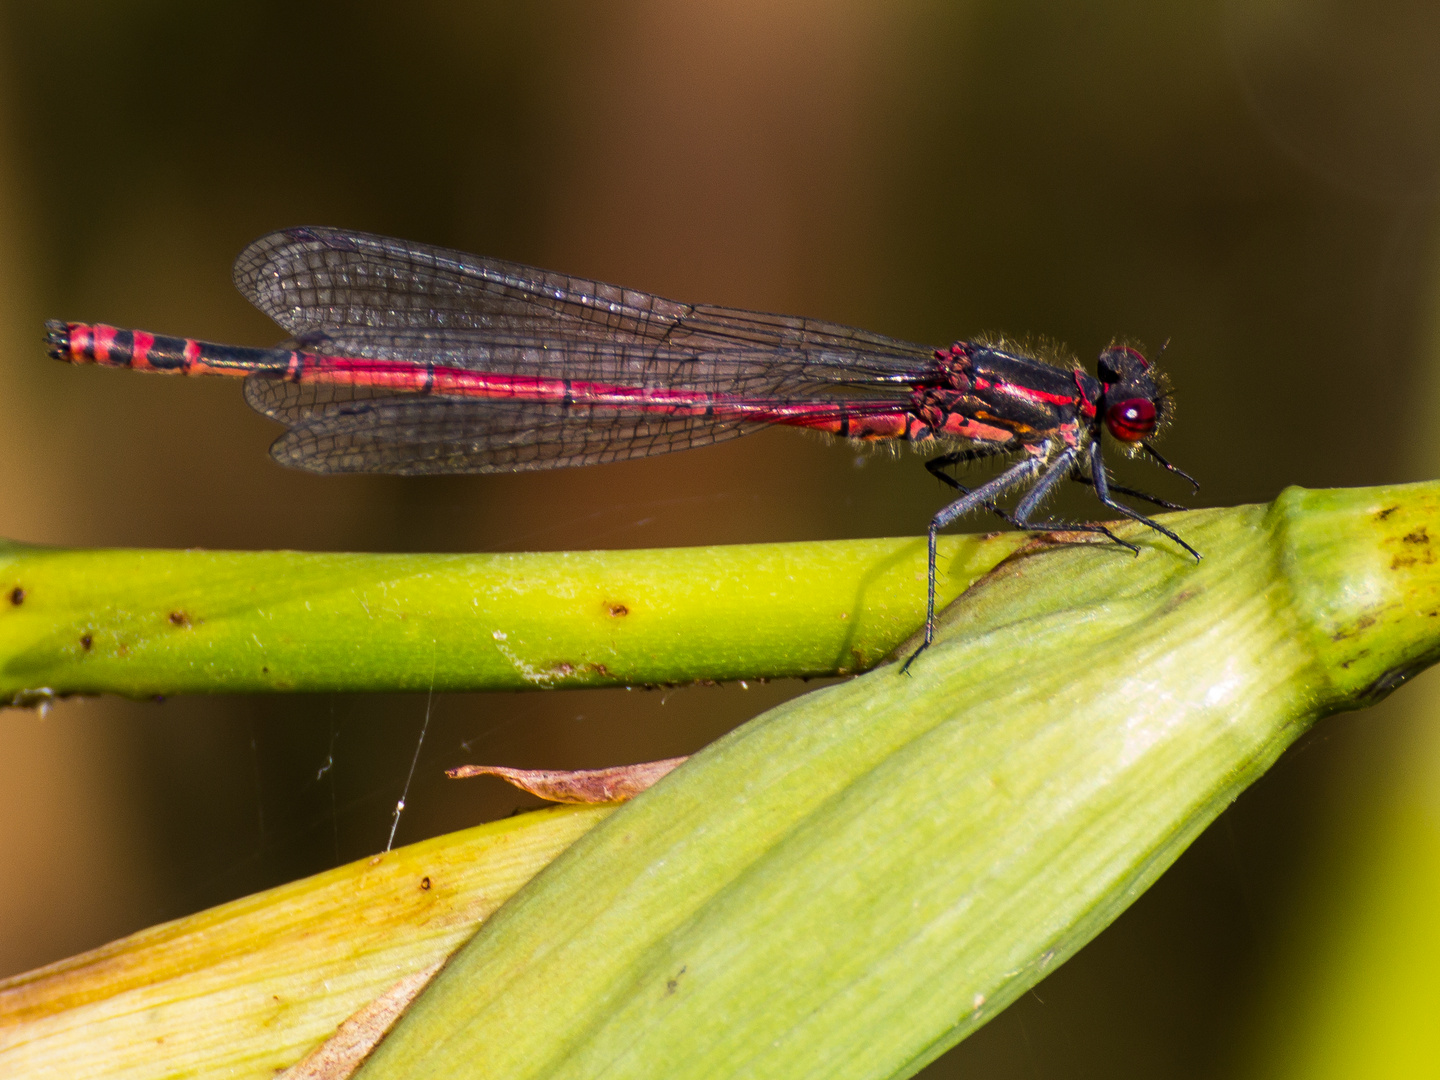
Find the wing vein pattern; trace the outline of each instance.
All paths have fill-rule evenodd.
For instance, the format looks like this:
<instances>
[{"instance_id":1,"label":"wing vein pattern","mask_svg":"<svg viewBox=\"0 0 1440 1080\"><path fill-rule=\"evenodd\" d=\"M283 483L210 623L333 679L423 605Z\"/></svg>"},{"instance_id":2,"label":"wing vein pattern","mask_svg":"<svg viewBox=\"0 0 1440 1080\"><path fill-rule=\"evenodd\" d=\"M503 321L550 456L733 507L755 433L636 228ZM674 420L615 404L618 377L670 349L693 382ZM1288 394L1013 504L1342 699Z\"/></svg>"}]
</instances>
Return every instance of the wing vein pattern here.
<instances>
[{"instance_id":1,"label":"wing vein pattern","mask_svg":"<svg viewBox=\"0 0 1440 1080\"><path fill-rule=\"evenodd\" d=\"M247 247L235 262L234 281L243 294L293 336L293 346L320 356L399 362L506 376L658 390L679 388L721 398L844 404L848 411L871 412L897 407L913 388L937 378L934 349L819 320L675 302L642 292L490 258L356 232L299 227L270 234ZM322 472L446 473L530 470L620 460L714 443L754 430L754 423L728 416L684 415L575 402L462 397L353 382L293 382L270 373L249 378L245 394L252 407L291 426L271 451L281 463Z\"/></svg>"}]
</instances>

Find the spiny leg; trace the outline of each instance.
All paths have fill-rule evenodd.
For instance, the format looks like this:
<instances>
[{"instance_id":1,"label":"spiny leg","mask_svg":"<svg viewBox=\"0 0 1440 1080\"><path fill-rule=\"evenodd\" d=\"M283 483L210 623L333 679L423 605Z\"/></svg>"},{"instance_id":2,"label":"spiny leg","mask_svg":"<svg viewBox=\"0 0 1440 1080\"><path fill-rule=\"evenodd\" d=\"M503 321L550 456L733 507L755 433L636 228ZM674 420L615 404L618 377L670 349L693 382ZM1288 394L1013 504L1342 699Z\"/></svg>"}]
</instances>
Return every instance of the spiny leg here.
<instances>
[{"instance_id":1,"label":"spiny leg","mask_svg":"<svg viewBox=\"0 0 1440 1080\"><path fill-rule=\"evenodd\" d=\"M925 461L925 467L930 473L942 482L964 494L969 494L971 489L943 470L953 465L963 464L995 457L997 453L991 450L966 449L951 452ZM1011 525L1019 528L1014 516L992 501L986 504L986 509Z\"/></svg>"},{"instance_id":2,"label":"spiny leg","mask_svg":"<svg viewBox=\"0 0 1440 1080\"><path fill-rule=\"evenodd\" d=\"M1103 505L1164 535L1191 554L1198 562L1202 559L1200 553L1183 540L1175 533L1161 524L1118 502L1110 494L1110 490L1101 457L1099 441L1095 440L1089 448L1092 465L1092 479L1097 497Z\"/></svg>"},{"instance_id":3,"label":"spiny leg","mask_svg":"<svg viewBox=\"0 0 1440 1080\"><path fill-rule=\"evenodd\" d=\"M1077 459L1077 451L1075 447L1069 447L1060 454L1048 466L1039 480L1021 500L1017 505L1014 512L1017 519L1023 522L1029 522L1033 513L1053 487L1071 470Z\"/></svg>"},{"instance_id":4,"label":"spiny leg","mask_svg":"<svg viewBox=\"0 0 1440 1080\"><path fill-rule=\"evenodd\" d=\"M934 628L938 533L959 518L978 508L991 506L994 500L1008 490L1034 475L1043 465L1039 457L1027 457L994 478L944 508L934 516L927 531L928 547L928 570L927 609L924 640L900 670L904 673L914 661L932 642Z\"/></svg>"},{"instance_id":5,"label":"spiny leg","mask_svg":"<svg viewBox=\"0 0 1440 1080\"><path fill-rule=\"evenodd\" d=\"M1198 481L1182 470L1172 464L1155 450L1153 446L1146 441L1139 444L1142 450L1153 460L1167 470L1177 475L1192 484L1194 491L1198 492L1199 486Z\"/></svg>"},{"instance_id":6,"label":"spiny leg","mask_svg":"<svg viewBox=\"0 0 1440 1080\"><path fill-rule=\"evenodd\" d=\"M943 470L951 465L969 462L976 459L971 451L958 451L931 458L925 462L926 469L934 476L945 484L966 494L971 490Z\"/></svg>"},{"instance_id":7,"label":"spiny leg","mask_svg":"<svg viewBox=\"0 0 1440 1080\"><path fill-rule=\"evenodd\" d=\"M1098 523L1074 523L1054 520L1035 521L1030 516L1048 492L1060 478L1057 473L1061 465L1071 470L1070 477L1093 486L1102 504L1169 537L1199 560L1199 554L1170 530L1149 518L1116 501L1109 492L1115 490L1175 509L1184 509L1127 488L1110 485L1106 474L1097 439L1088 447L1093 473L1089 479L1075 474L1074 467L1080 456L1079 448L1070 448L1060 455L1038 483L1016 508L1014 515L1023 529L1071 530L1100 533L1138 555L1139 547L1118 537L1107 527Z\"/></svg>"},{"instance_id":8,"label":"spiny leg","mask_svg":"<svg viewBox=\"0 0 1440 1080\"><path fill-rule=\"evenodd\" d=\"M1188 507L1165 500L1135 489L1115 484L1107 480L1108 490L1117 493L1140 499L1158 507L1165 509L1181 511L1188 509ZM1090 478L1077 470L1071 472L1069 479L1082 484L1093 487L1095 482Z\"/></svg>"},{"instance_id":9,"label":"spiny leg","mask_svg":"<svg viewBox=\"0 0 1440 1080\"><path fill-rule=\"evenodd\" d=\"M1118 537L1102 523L1081 523L1055 520L1035 521L1032 516L1048 493L1062 480L1071 474L1079 458L1079 448L1070 446L1053 460L1035 486L1024 496L1013 513L1019 527L1030 530L1059 530L1088 532L1102 534L1117 544L1139 554L1138 547Z\"/></svg>"}]
</instances>

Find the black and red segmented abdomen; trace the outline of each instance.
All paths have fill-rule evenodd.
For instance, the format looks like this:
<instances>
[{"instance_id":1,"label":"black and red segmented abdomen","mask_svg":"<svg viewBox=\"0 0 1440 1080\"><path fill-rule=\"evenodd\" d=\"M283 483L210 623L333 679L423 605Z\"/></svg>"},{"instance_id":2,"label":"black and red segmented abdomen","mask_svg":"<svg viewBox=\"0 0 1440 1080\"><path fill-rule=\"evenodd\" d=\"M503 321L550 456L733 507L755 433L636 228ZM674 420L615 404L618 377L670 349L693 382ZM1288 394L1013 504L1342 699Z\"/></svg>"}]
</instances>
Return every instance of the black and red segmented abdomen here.
<instances>
[{"instance_id":1,"label":"black and red segmented abdomen","mask_svg":"<svg viewBox=\"0 0 1440 1080\"><path fill-rule=\"evenodd\" d=\"M1013 442L1016 432L952 407L962 396L955 387L942 391L920 390L910 398L807 401L746 398L685 388L646 387L480 370L441 364L315 354L285 349L262 349L225 345L98 324L47 322L48 354L63 361L161 373L245 376L264 372L298 383L357 386L396 393L498 401L539 402L677 417L706 416L720 420L803 427L858 441L921 441L933 438L995 443ZM967 357L940 354L958 368ZM958 385L969 386L957 370Z\"/></svg>"},{"instance_id":2,"label":"black and red segmented abdomen","mask_svg":"<svg viewBox=\"0 0 1440 1080\"><path fill-rule=\"evenodd\" d=\"M76 364L86 364L174 374L212 374L245 376L260 371L284 372L296 355L291 350L251 348L216 344L191 339L158 335L139 330L122 329L104 324L69 323L53 320L46 323L48 352L52 358Z\"/></svg>"},{"instance_id":3,"label":"black and red segmented abdomen","mask_svg":"<svg viewBox=\"0 0 1440 1080\"><path fill-rule=\"evenodd\" d=\"M301 354L297 364L285 376L301 383L366 386L406 393L486 400L549 403L676 417L706 416L720 421L735 420L803 427L861 440L924 438L914 430L922 424L906 408L905 399L859 399L849 403L834 400L813 402L742 397L684 388L648 387L467 369L448 365Z\"/></svg>"}]
</instances>

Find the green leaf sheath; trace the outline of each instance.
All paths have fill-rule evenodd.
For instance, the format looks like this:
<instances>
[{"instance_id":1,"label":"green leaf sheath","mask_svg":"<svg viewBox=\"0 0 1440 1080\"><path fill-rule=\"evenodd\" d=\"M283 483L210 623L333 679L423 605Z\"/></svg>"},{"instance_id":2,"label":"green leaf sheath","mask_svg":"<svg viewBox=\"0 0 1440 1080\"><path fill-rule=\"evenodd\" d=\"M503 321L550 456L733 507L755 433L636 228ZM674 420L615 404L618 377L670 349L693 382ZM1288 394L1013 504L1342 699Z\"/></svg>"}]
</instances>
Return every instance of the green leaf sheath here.
<instances>
[{"instance_id":1,"label":"green leaf sheath","mask_svg":"<svg viewBox=\"0 0 1440 1080\"><path fill-rule=\"evenodd\" d=\"M874 665L924 619L925 542L911 538L798 544L550 554L404 555L61 549L10 544L0 545L0 700L26 705L64 694L111 692L131 696L229 692L429 690L445 691L574 687L851 673ZM987 537L947 537L941 547L939 601L944 604L1026 541L1014 533Z\"/></svg>"},{"instance_id":2,"label":"green leaf sheath","mask_svg":"<svg viewBox=\"0 0 1440 1080\"><path fill-rule=\"evenodd\" d=\"M782 705L719 741L587 833L490 919L421 996L361 1072L369 1080L438 1076L504 1078L877 1078L909 1075L964 1037L1080 948L1152 883L1198 833L1320 715L1370 702L1436 656L1440 638L1440 575L1430 528L1440 528L1435 484L1359 491L1287 491L1272 506L1198 512L1169 519L1207 558L1198 565L1143 529L1125 530L1141 557L1105 545L1060 547L1006 562L948 611L942 637L905 678L892 665Z\"/></svg>"}]
</instances>

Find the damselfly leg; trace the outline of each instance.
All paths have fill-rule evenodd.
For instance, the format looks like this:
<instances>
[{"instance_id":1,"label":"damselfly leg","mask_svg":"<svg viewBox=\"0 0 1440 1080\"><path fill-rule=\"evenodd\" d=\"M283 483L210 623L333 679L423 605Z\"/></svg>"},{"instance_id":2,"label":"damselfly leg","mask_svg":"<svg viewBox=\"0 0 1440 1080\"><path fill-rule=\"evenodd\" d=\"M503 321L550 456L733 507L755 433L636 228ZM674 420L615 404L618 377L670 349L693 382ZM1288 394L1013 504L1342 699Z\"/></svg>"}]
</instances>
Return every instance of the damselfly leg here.
<instances>
[{"instance_id":1,"label":"damselfly leg","mask_svg":"<svg viewBox=\"0 0 1440 1080\"><path fill-rule=\"evenodd\" d=\"M1043 456L1029 457L972 491L943 471L946 467L988 456L981 451L963 450L932 459L925 464L933 475L966 494L935 515L927 532L928 548L928 585L924 640L901 668L902 674L933 641L939 532L966 513L983 507L1016 527L1024 530L1086 532L1099 534L1138 555L1140 549L1101 523L1035 519L1034 514L1060 481L1070 478L1092 486L1103 505L1168 537L1200 561L1201 555L1172 531L1112 498L1112 489L1170 509L1185 509L1135 490L1108 483L1098 438L1088 446L1091 474L1088 478L1078 471L1084 465L1079 447L1068 447L1046 465ZM1039 477L1011 513L998 506L995 499L1039 473ZM1152 453L1165 467L1182 476L1186 475Z\"/></svg>"},{"instance_id":2,"label":"damselfly leg","mask_svg":"<svg viewBox=\"0 0 1440 1080\"><path fill-rule=\"evenodd\" d=\"M1182 511L1189 509L1188 507L1168 501L1139 490L1116 484L1107 480L1108 490L1112 492L1141 500L1163 509ZM1087 486L1094 487L1094 481L1088 476L1076 469L1071 472L1069 479Z\"/></svg>"},{"instance_id":3,"label":"damselfly leg","mask_svg":"<svg viewBox=\"0 0 1440 1080\"><path fill-rule=\"evenodd\" d=\"M995 499L1035 476L1044 465L1039 457L1027 456L996 477L966 494L937 513L932 519L927 532L928 551L927 604L924 642L909 658L901 669L902 673L906 672L917 657L932 643L934 622L938 537L939 533L955 521L974 510L993 506Z\"/></svg>"},{"instance_id":4,"label":"damselfly leg","mask_svg":"<svg viewBox=\"0 0 1440 1080\"><path fill-rule=\"evenodd\" d=\"M1172 531L1150 518L1118 502L1112 497L1100 451L1098 438L1090 446L1093 485L1098 499L1107 507L1166 536L1193 556L1198 563L1202 557L1199 552ZM1171 467L1171 471L1181 472Z\"/></svg>"}]
</instances>

